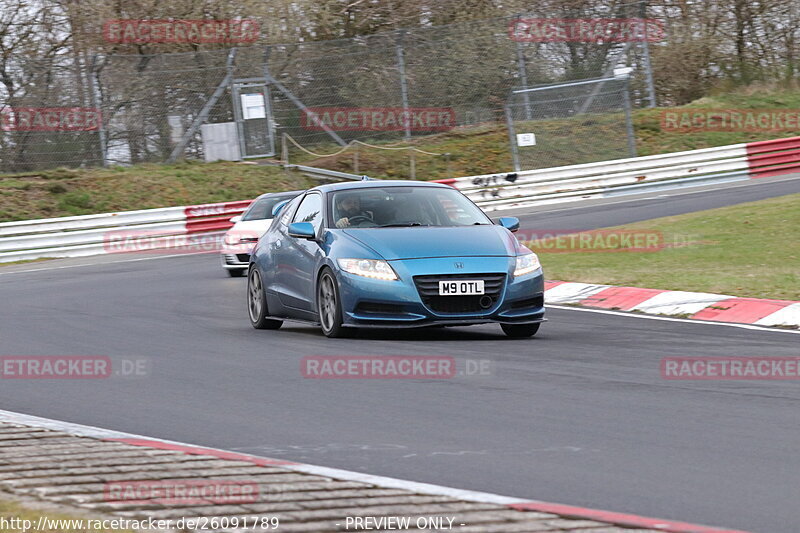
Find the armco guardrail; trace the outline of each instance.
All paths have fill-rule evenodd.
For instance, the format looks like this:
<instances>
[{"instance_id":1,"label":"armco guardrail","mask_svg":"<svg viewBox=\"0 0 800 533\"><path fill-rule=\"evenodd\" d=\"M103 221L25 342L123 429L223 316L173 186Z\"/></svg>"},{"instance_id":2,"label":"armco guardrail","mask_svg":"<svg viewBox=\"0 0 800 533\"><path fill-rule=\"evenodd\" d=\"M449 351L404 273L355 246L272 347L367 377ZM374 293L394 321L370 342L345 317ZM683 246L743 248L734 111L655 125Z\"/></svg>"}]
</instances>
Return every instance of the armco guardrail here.
<instances>
[{"instance_id":1,"label":"armco guardrail","mask_svg":"<svg viewBox=\"0 0 800 533\"><path fill-rule=\"evenodd\" d=\"M800 137L741 144L683 152L512 173L502 173L441 180L437 181L458 188L487 211L545 203L569 201L584 198L613 196L660 189L729 182L778 175L800 171ZM147 240L149 249L175 246L174 236L185 235L217 236L232 226L230 218L244 211L251 201L242 201L71 217L0 223L0 263L49 257L73 257L107 253L115 250L113 238L124 232L126 241ZM326 171L319 174L344 179L353 179L353 175ZM312 167L300 167L305 172Z\"/></svg>"},{"instance_id":2,"label":"armco guardrail","mask_svg":"<svg viewBox=\"0 0 800 533\"><path fill-rule=\"evenodd\" d=\"M475 176L436 181L456 187L486 210L493 210L566 201L584 198L614 196L663 189L730 182L777 175L800 171L800 137L740 144L682 152L519 172L513 172Z\"/></svg>"},{"instance_id":3,"label":"armco guardrail","mask_svg":"<svg viewBox=\"0 0 800 533\"><path fill-rule=\"evenodd\" d=\"M286 164L283 168L296 170L304 173L314 178L334 181L339 179L346 180L357 181L361 180L363 176L337 171L332 170L293 164Z\"/></svg>"},{"instance_id":4,"label":"armco guardrail","mask_svg":"<svg viewBox=\"0 0 800 533\"><path fill-rule=\"evenodd\" d=\"M252 200L102 214L0 223L0 262L20 261L49 257L77 257L108 253L136 248L138 242L147 243L146 249L171 248L181 243L173 237L199 235L215 238L232 226L230 218L243 212ZM119 246L122 240L126 246Z\"/></svg>"}]
</instances>

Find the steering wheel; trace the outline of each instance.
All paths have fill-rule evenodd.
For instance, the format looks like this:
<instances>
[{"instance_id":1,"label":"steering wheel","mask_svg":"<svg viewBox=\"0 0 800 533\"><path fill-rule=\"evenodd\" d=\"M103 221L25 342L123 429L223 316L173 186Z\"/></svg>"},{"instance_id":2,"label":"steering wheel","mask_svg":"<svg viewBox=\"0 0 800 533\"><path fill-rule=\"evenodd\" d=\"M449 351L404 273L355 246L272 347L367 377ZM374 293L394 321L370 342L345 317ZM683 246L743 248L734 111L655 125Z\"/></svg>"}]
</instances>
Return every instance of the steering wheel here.
<instances>
[{"instance_id":1,"label":"steering wheel","mask_svg":"<svg viewBox=\"0 0 800 533\"><path fill-rule=\"evenodd\" d=\"M362 215L358 215L356 216L350 217L349 216L348 221L351 226L354 225L366 222L368 222L373 223L372 219L367 216Z\"/></svg>"}]
</instances>

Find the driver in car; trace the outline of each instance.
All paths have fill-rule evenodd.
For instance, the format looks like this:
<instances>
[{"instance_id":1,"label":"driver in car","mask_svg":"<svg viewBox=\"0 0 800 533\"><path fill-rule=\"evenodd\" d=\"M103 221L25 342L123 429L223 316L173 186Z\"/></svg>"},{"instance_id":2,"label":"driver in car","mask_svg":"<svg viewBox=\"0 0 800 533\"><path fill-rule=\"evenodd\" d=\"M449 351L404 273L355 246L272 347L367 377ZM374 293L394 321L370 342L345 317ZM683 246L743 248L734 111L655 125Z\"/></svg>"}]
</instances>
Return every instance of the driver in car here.
<instances>
[{"instance_id":1,"label":"driver in car","mask_svg":"<svg viewBox=\"0 0 800 533\"><path fill-rule=\"evenodd\" d=\"M337 213L340 218L335 222L336 228L341 228L350 227L354 222L353 219L358 218L359 220L355 222L357 224L365 222L373 222L373 215L371 211L362 210L360 198L356 193L349 195L343 195L337 199Z\"/></svg>"}]
</instances>

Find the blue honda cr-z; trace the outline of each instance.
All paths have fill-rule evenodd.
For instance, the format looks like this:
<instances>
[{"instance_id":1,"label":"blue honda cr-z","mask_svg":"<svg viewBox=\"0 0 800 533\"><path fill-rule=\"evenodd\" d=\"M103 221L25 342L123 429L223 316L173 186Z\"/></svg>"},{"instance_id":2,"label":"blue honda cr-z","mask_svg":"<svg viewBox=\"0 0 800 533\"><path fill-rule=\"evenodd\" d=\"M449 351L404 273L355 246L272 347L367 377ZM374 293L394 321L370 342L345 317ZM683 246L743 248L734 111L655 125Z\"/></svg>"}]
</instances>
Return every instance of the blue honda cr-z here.
<instances>
[{"instance_id":1,"label":"blue honda cr-z","mask_svg":"<svg viewBox=\"0 0 800 533\"><path fill-rule=\"evenodd\" d=\"M356 327L416 327L436 325L454 326L495 322L511 337L531 337L544 320L543 275L537 255L521 244L513 234L520 224L515 217L501 217L496 225L462 193L448 185L413 181L362 181L314 187L283 206L266 233L260 238L249 265L247 298L250 321L256 329L278 329L284 320L299 320L319 324L327 337L343 336Z\"/></svg>"}]
</instances>

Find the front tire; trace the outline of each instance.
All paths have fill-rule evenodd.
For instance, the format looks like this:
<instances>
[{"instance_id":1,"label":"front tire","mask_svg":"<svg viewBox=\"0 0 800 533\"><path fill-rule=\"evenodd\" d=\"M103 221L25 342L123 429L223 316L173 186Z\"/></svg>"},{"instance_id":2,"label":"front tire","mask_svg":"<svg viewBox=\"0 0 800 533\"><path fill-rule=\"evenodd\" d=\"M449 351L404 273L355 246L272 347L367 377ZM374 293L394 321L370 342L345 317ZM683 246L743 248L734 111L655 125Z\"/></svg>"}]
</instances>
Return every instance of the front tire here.
<instances>
[{"instance_id":1,"label":"front tire","mask_svg":"<svg viewBox=\"0 0 800 533\"><path fill-rule=\"evenodd\" d=\"M515 338L528 338L533 336L538 332L540 325L539 323L535 323L531 324L500 324L503 331L508 337Z\"/></svg>"},{"instance_id":2,"label":"front tire","mask_svg":"<svg viewBox=\"0 0 800 533\"><path fill-rule=\"evenodd\" d=\"M343 315L341 307L341 302L337 283L333 273L329 268L325 268L322 272L319 278L317 290L317 310L322 331L325 336L331 338L340 338L348 336L350 332L343 325Z\"/></svg>"},{"instance_id":3,"label":"front tire","mask_svg":"<svg viewBox=\"0 0 800 533\"><path fill-rule=\"evenodd\" d=\"M262 280L257 268L254 265L250 270L248 277L248 312L251 324L256 329L269 329L274 330L281 327L283 321L269 318L265 293Z\"/></svg>"}]
</instances>

